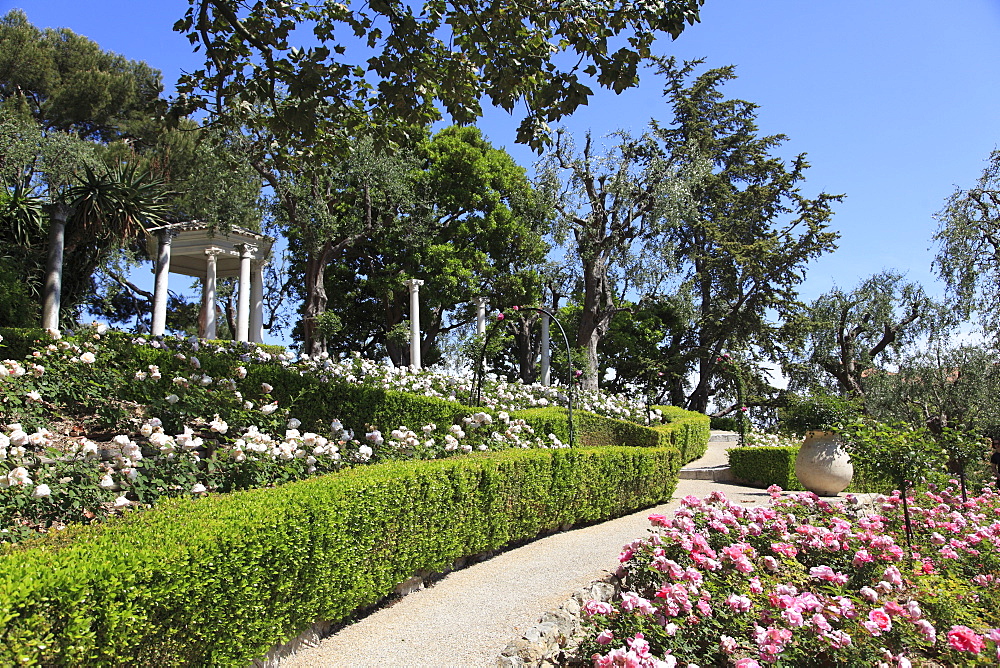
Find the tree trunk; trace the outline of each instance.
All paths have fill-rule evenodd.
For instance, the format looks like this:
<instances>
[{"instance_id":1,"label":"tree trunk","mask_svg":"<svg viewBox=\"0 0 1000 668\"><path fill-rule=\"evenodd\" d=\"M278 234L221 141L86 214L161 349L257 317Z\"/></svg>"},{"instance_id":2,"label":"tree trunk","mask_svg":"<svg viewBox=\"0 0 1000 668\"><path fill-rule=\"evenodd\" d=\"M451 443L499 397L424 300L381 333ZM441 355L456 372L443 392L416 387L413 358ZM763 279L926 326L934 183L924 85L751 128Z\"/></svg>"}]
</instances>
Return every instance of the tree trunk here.
<instances>
[{"instance_id":1,"label":"tree trunk","mask_svg":"<svg viewBox=\"0 0 1000 668\"><path fill-rule=\"evenodd\" d=\"M599 374L598 346L607 332L615 310L612 296L608 287L606 259L600 254L584 262L584 300L577 340L577 346L583 349L586 367L583 371L581 386L588 390L597 390Z\"/></svg>"},{"instance_id":2,"label":"tree trunk","mask_svg":"<svg viewBox=\"0 0 1000 668\"><path fill-rule=\"evenodd\" d=\"M319 320L326 311L328 298L325 287L325 268L329 260L333 244L327 240L319 250L308 253L305 272L306 292L302 324L303 336L303 344L305 355L314 356L326 352L326 339L319 326Z\"/></svg>"},{"instance_id":3,"label":"tree trunk","mask_svg":"<svg viewBox=\"0 0 1000 668\"><path fill-rule=\"evenodd\" d=\"M56 203L48 206L51 219L48 247L48 254L43 295L42 314L42 328L59 329L59 321L62 286L62 274L65 243L65 234L66 224L71 211L70 207L62 203Z\"/></svg>"},{"instance_id":4,"label":"tree trunk","mask_svg":"<svg viewBox=\"0 0 1000 668\"><path fill-rule=\"evenodd\" d=\"M395 366L409 366L409 338L402 343L393 339L392 334L395 327L403 322L404 316L403 305L407 300L407 293L393 290L387 297L384 310L384 330L386 334L385 343L386 351L390 359Z\"/></svg>"}]
</instances>

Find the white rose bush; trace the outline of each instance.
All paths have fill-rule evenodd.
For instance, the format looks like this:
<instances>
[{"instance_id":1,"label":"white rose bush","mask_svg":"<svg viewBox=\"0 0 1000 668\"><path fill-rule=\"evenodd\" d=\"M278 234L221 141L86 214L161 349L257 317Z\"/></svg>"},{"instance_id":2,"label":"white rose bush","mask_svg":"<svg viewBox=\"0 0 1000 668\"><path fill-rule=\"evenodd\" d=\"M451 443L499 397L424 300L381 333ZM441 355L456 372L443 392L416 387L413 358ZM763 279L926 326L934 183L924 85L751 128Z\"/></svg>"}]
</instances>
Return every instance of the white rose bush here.
<instances>
[{"instance_id":1,"label":"white rose bush","mask_svg":"<svg viewBox=\"0 0 1000 668\"><path fill-rule=\"evenodd\" d=\"M491 375L485 383L483 410L472 412L462 405L472 390L472 376L394 368L355 356L339 361L323 356L313 360L238 342L208 345L196 339L148 339L109 331L95 324L72 333L45 332L23 360L0 361L0 542L17 541L38 532L58 530L72 523L88 523L132 509L149 507L163 497L199 495L268 486L389 459L431 459L513 448L564 448L568 444L555 434L539 432L509 411L557 406L566 403L565 388L510 383ZM358 424L358 437L334 415L302 421L295 416L298 401L308 414L315 401L278 386L275 373L310 382L315 387L347 387L418 396L429 401L445 401L442 419L416 424ZM621 397L592 393L577 397L576 408L640 422L646 417L645 406ZM650 414L651 422L661 421L658 410Z\"/></svg>"}]
</instances>

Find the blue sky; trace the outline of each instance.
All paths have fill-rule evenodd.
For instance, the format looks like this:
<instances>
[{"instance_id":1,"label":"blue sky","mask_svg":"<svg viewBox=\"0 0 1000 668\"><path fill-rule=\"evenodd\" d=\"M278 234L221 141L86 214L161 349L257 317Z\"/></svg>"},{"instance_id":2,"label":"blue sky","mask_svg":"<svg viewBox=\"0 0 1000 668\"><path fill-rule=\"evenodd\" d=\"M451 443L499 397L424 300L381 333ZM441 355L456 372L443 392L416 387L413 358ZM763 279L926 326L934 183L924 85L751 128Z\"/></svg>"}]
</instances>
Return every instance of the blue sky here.
<instances>
[{"instance_id":1,"label":"blue sky","mask_svg":"<svg viewBox=\"0 0 1000 668\"><path fill-rule=\"evenodd\" d=\"M701 23L691 27L675 42L661 41L658 51L681 59L704 58L707 66L736 65L739 78L725 87L727 95L758 103L761 132L786 134L785 156L806 152L811 165L803 190L809 196L823 190L848 196L836 209L832 227L841 232L840 250L812 264L801 296L809 300L837 285L847 288L881 269L898 269L938 293L931 270L933 215L956 186L971 186L1000 140L1000 0L706 0ZM1 9L22 8L36 27L67 27L96 41L102 47L161 69L168 89L181 70L201 65L184 36L170 29L187 7L186 0L20 0L0 3ZM668 118L660 96L661 82L648 75L638 89L619 96L604 91L564 125L577 134L589 129L599 136L620 128L640 132L651 117ZM491 109L481 125L494 144L505 147L529 169L536 157L513 142L517 120Z\"/></svg>"}]
</instances>

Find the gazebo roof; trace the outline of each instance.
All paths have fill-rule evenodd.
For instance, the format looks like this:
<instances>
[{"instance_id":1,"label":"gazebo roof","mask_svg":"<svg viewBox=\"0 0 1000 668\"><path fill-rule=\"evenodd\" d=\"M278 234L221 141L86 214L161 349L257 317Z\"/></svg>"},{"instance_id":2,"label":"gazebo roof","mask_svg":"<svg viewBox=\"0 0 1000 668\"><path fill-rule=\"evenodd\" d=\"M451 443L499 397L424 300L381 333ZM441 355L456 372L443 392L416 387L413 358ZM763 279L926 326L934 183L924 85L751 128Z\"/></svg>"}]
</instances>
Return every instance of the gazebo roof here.
<instances>
[{"instance_id":1,"label":"gazebo roof","mask_svg":"<svg viewBox=\"0 0 1000 668\"><path fill-rule=\"evenodd\" d=\"M240 276L240 246L247 244L258 247L255 259L262 260L269 257L274 238L241 228L234 227L225 232L219 229L213 230L209 224L197 221L188 221L163 225L147 230L147 249L151 258L157 258L158 240L158 232L173 231L177 234L173 239L171 245L170 272L205 279L207 270L206 251L213 249L217 251L217 277Z\"/></svg>"}]
</instances>

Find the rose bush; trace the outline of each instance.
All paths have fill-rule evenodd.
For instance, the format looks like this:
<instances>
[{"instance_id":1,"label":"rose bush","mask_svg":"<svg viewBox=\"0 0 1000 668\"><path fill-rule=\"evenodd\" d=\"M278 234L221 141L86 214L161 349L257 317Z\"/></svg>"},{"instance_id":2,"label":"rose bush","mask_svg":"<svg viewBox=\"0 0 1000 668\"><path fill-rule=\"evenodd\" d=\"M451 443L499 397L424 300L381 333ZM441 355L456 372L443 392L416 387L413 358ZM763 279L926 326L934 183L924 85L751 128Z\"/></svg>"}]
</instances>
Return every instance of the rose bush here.
<instances>
[{"instance_id":1,"label":"rose bush","mask_svg":"<svg viewBox=\"0 0 1000 668\"><path fill-rule=\"evenodd\" d=\"M769 508L749 508L731 504L721 492L704 499L686 497L672 518L653 515L651 535L626 545L620 557L621 597L611 605L584 605L590 639L581 645L580 654L598 666L725 665L815 666L995 665L1000 656L1000 496L989 486L980 496L964 501L954 486L932 488L907 500L914 522L914 551L907 554L903 546L902 498L898 492L878 499L875 509L866 509L850 495L844 503L829 503L808 492L787 496L772 487Z\"/></svg>"}]
</instances>

